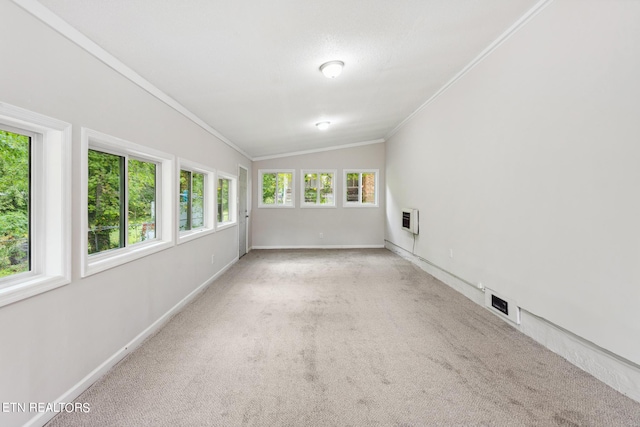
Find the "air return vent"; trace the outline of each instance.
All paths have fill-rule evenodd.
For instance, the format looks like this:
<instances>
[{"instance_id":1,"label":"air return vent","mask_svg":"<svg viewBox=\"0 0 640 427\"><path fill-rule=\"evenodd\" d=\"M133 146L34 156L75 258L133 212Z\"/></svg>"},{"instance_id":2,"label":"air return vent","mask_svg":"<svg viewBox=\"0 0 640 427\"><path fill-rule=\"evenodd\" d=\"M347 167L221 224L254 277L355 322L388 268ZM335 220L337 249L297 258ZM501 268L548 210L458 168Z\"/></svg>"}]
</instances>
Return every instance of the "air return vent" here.
<instances>
[{"instance_id":1,"label":"air return vent","mask_svg":"<svg viewBox=\"0 0 640 427\"><path fill-rule=\"evenodd\" d=\"M485 288L485 304L492 312L517 324L520 324L520 309L514 301L498 294L494 291L488 288Z\"/></svg>"}]
</instances>

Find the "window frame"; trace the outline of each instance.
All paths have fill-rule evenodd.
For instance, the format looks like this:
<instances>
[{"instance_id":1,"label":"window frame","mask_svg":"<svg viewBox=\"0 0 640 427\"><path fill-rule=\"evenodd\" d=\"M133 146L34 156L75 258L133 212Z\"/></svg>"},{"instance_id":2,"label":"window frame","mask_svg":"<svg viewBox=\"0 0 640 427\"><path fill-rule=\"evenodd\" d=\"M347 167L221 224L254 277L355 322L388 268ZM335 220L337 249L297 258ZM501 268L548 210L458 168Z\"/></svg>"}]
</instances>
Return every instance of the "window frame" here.
<instances>
[{"instance_id":1,"label":"window frame","mask_svg":"<svg viewBox=\"0 0 640 427\"><path fill-rule=\"evenodd\" d=\"M300 176L300 208L337 208L337 201L336 192L337 194L336 182L337 170L333 169L302 169ZM305 176L310 173L315 174L331 174L332 176L333 204L323 204L319 203L320 196L320 192L318 188L316 203L310 203L306 201L305 192Z\"/></svg>"},{"instance_id":2,"label":"window frame","mask_svg":"<svg viewBox=\"0 0 640 427\"><path fill-rule=\"evenodd\" d=\"M237 224L237 184L238 178L234 175L219 171L218 171L216 178L216 193L215 197L216 203L216 213L215 217L216 223L216 229L220 230L231 227ZM218 195L217 191L219 179L225 179L230 181L229 186L229 221L222 222L218 222Z\"/></svg>"},{"instance_id":3,"label":"window frame","mask_svg":"<svg viewBox=\"0 0 640 427\"><path fill-rule=\"evenodd\" d=\"M177 243L180 244L215 232L215 205L216 201L215 192L215 170L207 166L178 157L176 180L176 193L178 202L176 208L176 216ZM205 223L204 227L188 230L180 230L180 204L179 200L180 186L180 174L182 170L188 171L192 173L204 174L204 217Z\"/></svg>"},{"instance_id":4,"label":"window frame","mask_svg":"<svg viewBox=\"0 0 640 427\"><path fill-rule=\"evenodd\" d=\"M30 162L31 177L30 182L30 271L0 278L0 307L31 297L67 284L71 281L71 124L27 110L0 102L0 122L7 131L25 134L31 137Z\"/></svg>"},{"instance_id":5,"label":"window frame","mask_svg":"<svg viewBox=\"0 0 640 427\"><path fill-rule=\"evenodd\" d=\"M343 172L343 207L370 208L374 208L379 206L379 169L345 169ZM375 176L375 189L374 193L375 203L362 203L362 175L367 173L373 173ZM346 200L348 195L347 188L348 174L359 173L358 196L358 202L350 202Z\"/></svg>"},{"instance_id":6,"label":"window frame","mask_svg":"<svg viewBox=\"0 0 640 427\"><path fill-rule=\"evenodd\" d=\"M295 200L296 190L296 186L295 169L258 169L258 208L274 208L278 209L283 208L295 208L296 206ZM289 173L292 175L291 184L291 205L281 204L273 203L275 204L263 204L263 174L274 174L284 174ZM277 190L277 183L276 185L276 192ZM275 198L276 202L277 202L277 197Z\"/></svg>"},{"instance_id":7,"label":"window frame","mask_svg":"<svg viewBox=\"0 0 640 427\"><path fill-rule=\"evenodd\" d=\"M106 134L86 128L81 129L81 201L80 205L81 231L80 235L81 261L81 277L86 277L160 251L173 246L174 216L173 180L174 156ZM88 153L90 149L114 155L143 161L156 163L156 238L130 245L126 244L121 248L116 248L93 254L88 254L88 244L87 240L88 222ZM128 180L128 175L122 179Z\"/></svg>"}]
</instances>

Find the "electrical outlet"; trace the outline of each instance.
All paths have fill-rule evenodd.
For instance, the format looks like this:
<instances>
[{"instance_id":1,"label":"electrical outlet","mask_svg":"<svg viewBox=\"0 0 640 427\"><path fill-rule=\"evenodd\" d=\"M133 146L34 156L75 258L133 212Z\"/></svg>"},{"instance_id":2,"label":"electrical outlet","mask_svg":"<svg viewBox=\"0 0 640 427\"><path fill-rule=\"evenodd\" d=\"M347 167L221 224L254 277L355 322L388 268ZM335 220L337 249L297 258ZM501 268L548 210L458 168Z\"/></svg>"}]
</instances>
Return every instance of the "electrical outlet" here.
<instances>
[{"instance_id":1,"label":"electrical outlet","mask_svg":"<svg viewBox=\"0 0 640 427\"><path fill-rule=\"evenodd\" d=\"M323 239L323 234L321 231L319 234L319 238L322 239Z\"/></svg>"},{"instance_id":2,"label":"electrical outlet","mask_svg":"<svg viewBox=\"0 0 640 427\"><path fill-rule=\"evenodd\" d=\"M215 262L215 254L212 254L211 257L211 264L214 264Z\"/></svg>"},{"instance_id":3,"label":"electrical outlet","mask_svg":"<svg viewBox=\"0 0 640 427\"><path fill-rule=\"evenodd\" d=\"M449 249L449 256L452 260L454 257L453 249Z\"/></svg>"}]
</instances>

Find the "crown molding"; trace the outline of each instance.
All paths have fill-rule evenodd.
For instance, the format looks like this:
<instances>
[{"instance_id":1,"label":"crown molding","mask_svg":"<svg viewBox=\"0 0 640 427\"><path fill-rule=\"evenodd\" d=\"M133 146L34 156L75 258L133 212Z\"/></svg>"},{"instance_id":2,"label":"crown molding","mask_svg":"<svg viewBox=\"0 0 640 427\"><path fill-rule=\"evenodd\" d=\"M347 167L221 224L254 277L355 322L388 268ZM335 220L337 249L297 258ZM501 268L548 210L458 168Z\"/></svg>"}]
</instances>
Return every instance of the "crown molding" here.
<instances>
[{"instance_id":1,"label":"crown molding","mask_svg":"<svg viewBox=\"0 0 640 427\"><path fill-rule=\"evenodd\" d=\"M36 0L11 0L16 4L35 17L43 22L117 72L190 120L215 137L247 158L252 159L248 154L184 106L161 90L83 34Z\"/></svg>"},{"instance_id":2,"label":"crown molding","mask_svg":"<svg viewBox=\"0 0 640 427\"><path fill-rule=\"evenodd\" d=\"M385 142L384 138L379 139L354 143L321 148L302 151L284 153L280 154L271 155L255 157L251 160L258 161L274 159L308 154L312 154L321 152L338 150L357 147L376 144Z\"/></svg>"},{"instance_id":3,"label":"crown molding","mask_svg":"<svg viewBox=\"0 0 640 427\"><path fill-rule=\"evenodd\" d=\"M448 89L487 57L540 12L553 2L553 0L540 0L528 11L487 47L476 57L443 86L433 95L387 134L383 138L387 141L424 109L433 102Z\"/></svg>"}]
</instances>

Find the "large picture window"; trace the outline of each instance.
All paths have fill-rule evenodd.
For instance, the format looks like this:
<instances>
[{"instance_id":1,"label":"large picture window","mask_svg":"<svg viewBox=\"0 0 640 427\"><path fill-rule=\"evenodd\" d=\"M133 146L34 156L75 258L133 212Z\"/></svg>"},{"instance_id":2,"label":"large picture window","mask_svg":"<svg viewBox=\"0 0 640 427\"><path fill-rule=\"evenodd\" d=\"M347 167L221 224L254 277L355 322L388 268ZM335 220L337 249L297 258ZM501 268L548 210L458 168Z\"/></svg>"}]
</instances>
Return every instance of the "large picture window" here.
<instances>
[{"instance_id":1,"label":"large picture window","mask_svg":"<svg viewBox=\"0 0 640 427\"><path fill-rule=\"evenodd\" d=\"M335 170L301 170L301 207L335 207L335 186L334 184L336 172Z\"/></svg>"},{"instance_id":2,"label":"large picture window","mask_svg":"<svg viewBox=\"0 0 640 427\"><path fill-rule=\"evenodd\" d=\"M84 211L82 217L87 229L83 245L83 275L88 275L152 253L170 246L172 241L171 223L173 218L170 200L172 157L161 152L83 128L83 148L84 152L82 191Z\"/></svg>"},{"instance_id":3,"label":"large picture window","mask_svg":"<svg viewBox=\"0 0 640 427\"><path fill-rule=\"evenodd\" d=\"M259 170L259 207L295 207L294 196L294 170Z\"/></svg>"},{"instance_id":4,"label":"large picture window","mask_svg":"<svg viewBox=\"0 0 640 427\"><path fill-rule=\"evenodd\" d=\"M374 207L378 206L378 170L345 170L344 175L344 207Z\"/></svg>"},{"instance_id":5,"label":"large picture window","mask_svg":"<svg viewBox=\"0 0 640 427\"><path fill-rule=\"evenodd\" d=\"M71 242L70 202L71 198L71 125L67 123L0 102L0 306L8 304L58 287L70 282Z\"/></svg>"}]
</instances>

